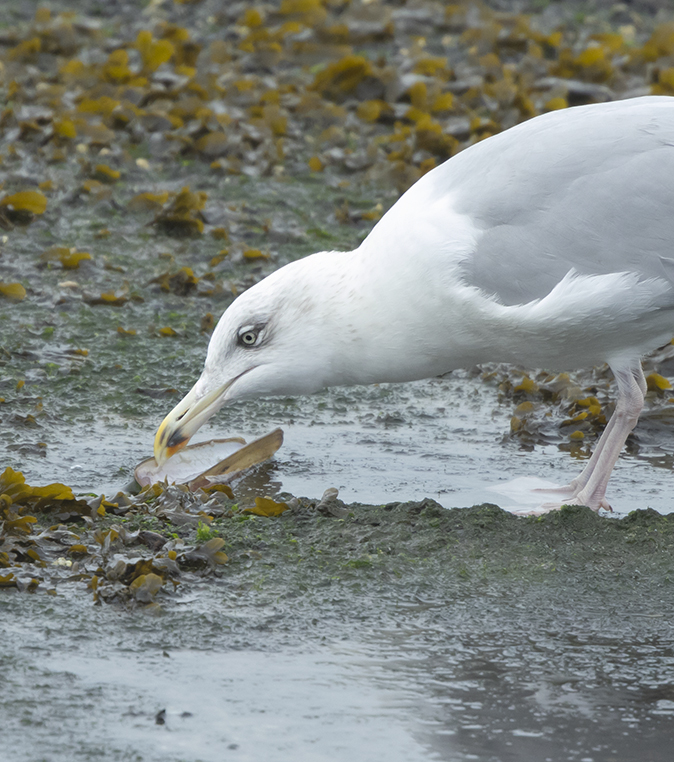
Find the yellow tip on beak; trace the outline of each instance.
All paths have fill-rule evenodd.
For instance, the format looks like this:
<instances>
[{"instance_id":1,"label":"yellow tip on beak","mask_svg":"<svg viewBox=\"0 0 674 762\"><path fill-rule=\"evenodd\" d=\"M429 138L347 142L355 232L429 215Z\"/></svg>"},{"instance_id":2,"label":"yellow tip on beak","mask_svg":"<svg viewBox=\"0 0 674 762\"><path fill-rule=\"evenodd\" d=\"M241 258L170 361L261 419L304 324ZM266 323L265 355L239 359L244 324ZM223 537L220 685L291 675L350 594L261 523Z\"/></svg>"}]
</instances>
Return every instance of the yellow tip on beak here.
<instances>
[{"instance_id":1,"label":"yellow tip on beak","mask_svg":"<svg viewBox=\"0 0 674 762\"><path fill-rule=\"evenodd\" d=\"M176 453L185 447L189 441L190 436L181 437L179 433L180 429L175 429L173 425L175 419L174 410L165 417L165 418L157 431L154 442L154 454L157 464L161 465Z\"/></svg>"},{"instance_id":2,"label":"yellow tip on beak","mask_svg":"<svg viewBox=\"0 0 674 762\"><path fill-rule=\"evenodd\" d=\"M222 405L223 396L233 381L226 384L202 396L197 396L194 387L172 411L165 417L156 434L154 442L154 454L157 464L161 466L174 454L185 447L193 435L205 421L209 419Z\"/></svg>"}]
</instances>

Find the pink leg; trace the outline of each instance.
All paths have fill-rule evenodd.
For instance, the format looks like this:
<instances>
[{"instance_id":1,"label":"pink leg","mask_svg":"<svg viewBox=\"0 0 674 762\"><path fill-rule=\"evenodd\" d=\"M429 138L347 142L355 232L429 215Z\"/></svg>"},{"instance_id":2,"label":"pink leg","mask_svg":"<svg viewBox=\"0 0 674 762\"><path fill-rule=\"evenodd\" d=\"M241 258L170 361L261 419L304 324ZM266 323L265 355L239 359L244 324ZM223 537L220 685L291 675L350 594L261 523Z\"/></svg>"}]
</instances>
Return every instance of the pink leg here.
<instances>
[{"instance_id":1,"label":"pink leg","mask_svg":"<svg viewBox=\"0 0 674 762\"><path fill-rule=\"evenodd\" d=\"M611 367L618 385L618 397L615 411L599 441L595 450L582 473L563 490L570 494L570 498L560 504L546 504L540 507L544 510L554 510L563 504L586 505L596 511L602 508L610 510L610 506L604 497L611 473L628 436L634 428L642 410L647 386L640 362L636 361L627 365Z\"/></svg>"},{"instance_id":2,"label":"pink leg","mask_svg":"<svg viewBox=\"0 0 674 762\"><path fill-rule=\"evenodd\" d=\"M591 475L594 470L606 443L610 437L610 432L613 430L616 419L615 413L610 419L605 428L591 456L582 472L566 485L550 489L537 489L538 492L558 493L563 494L574 495L586 485Z\"/></svg>"}]
</instances>

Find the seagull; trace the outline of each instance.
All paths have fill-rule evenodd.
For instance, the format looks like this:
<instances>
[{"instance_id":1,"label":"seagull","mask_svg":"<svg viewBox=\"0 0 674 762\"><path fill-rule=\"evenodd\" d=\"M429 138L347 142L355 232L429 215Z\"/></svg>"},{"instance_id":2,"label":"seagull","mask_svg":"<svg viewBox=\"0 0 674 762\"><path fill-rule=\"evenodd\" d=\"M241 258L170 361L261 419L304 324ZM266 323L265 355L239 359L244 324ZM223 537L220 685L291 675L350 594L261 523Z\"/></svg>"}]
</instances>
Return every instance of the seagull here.
<instances>
[{"instance_id":1,"label":"seagull","mask_svg":"<svg viewBox=\"0 0 674 762\"><path fill-rule=\"evenodd\" d=\"M159 464L186 445L192 436L221 406L245 399L278 395L306 395L331 386L413 381L486 362L501 362L560 371L608 363L618 385L615 411L581 474L560 490L561 501L545 505L545 511L572 504L611 510L605 494L612 469L643 408L646 385L640 359L645 353L669 342L674 334L674 97L649 96L548 112L473 145L423 176L391 207L356 250L320 252L283 266L236 298L222 316L211 337L202 374L188 394L166 417L155 434L154 453Z\"/></svg>"}]
</instances>

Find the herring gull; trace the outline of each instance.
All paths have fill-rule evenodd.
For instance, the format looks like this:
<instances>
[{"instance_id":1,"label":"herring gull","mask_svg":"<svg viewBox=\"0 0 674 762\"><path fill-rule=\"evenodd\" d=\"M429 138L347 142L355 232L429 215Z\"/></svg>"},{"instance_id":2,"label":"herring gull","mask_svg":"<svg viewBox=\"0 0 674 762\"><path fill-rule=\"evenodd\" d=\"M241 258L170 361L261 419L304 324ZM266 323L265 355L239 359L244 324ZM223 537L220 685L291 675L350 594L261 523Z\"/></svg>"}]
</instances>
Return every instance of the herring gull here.
<instances>
[{"instance_id":1,"label":"herring gull","mask_svg":"<svg viewBox=\"0 0 674 762\"><path fill-rule=\"evenodd\" d=\"M202 374L192 389L164 420L155 437L155 457L160 464L180 448L222 406L242 399L273 395L305 395L330 386L412 381L485 362L507 362L526 367L564 370L608 363L619 387L615 411L582 473L560 491L560 504L583 504L595 510L610 508L605 495L611 471L643 407L646 384L640 361L643 354L670 341L674 332L674 97L654 96L576 107L544 114L471 146L422 177L387 212L357 249L347 252L321 252L285 265L238 297L224 313L212 334Z\"/></svg>"}]
</instances>

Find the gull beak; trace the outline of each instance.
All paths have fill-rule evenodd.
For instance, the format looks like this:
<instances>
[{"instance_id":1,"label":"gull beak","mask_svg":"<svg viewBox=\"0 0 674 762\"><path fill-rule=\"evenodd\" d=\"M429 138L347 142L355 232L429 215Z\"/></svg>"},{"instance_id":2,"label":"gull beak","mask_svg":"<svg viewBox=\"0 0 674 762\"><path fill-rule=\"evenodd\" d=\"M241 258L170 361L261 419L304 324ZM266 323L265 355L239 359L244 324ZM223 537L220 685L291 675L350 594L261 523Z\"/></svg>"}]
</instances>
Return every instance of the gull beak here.
<instances>
[{"instance_id":1,"label":"gull beak","mask_svg":"<svg viewBox=\"0 0 674 762\"><path fill-rule=\"evenodd\" d=\"M156 434L154 442L154 454L157 464L161 465L178 451L184 448L197 430L222 406L225 393L233 381L230 382L201 397L197 397L194 387L166 417L161 424Z\"/></svg>"}]
</instances>

